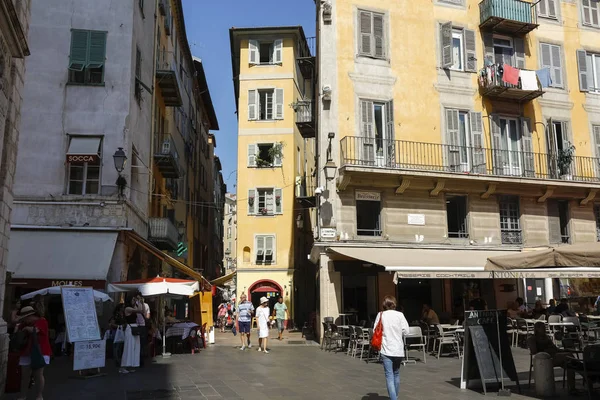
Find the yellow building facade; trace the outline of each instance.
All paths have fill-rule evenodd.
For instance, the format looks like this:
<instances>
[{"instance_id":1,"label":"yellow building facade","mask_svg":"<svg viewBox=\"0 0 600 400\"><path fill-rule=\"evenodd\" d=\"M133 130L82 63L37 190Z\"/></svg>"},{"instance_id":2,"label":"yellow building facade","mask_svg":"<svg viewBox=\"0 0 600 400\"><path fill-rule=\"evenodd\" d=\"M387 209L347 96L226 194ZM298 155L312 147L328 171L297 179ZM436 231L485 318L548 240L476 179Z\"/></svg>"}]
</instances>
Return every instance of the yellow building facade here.
<instances>
[{"instance_id":1,"label":"yellow building facade","mask_svg":"<svg viewBox=\"0 0 600 400\"><path fill-rule=\"evenodd\" d=\"M326 0L318 6L319 122L319 184L329 190L321 198L320 233L311 257L319 268L320 318L345 312L356 313L359 319L372 319L384 294L398 295L412 317L418 317L421 303L433 303L437 310L458 315L474 297L483 297L489 303L505 309L508 301L520 296L531 302L559 296L559 282L540 275L523 284L484 278L483 266L487 257L551 245L597 242L598 214L594 201L600 185L600 5L598 1L436 0L430 2L357 0L349 1ZM327 181L323 168L328 150L338 169L334 180ZM360 293L368 294L369 302L359 301ZM514 290L502 291L503 284L513 284ZM396 287L392 282L392 272L400 282ZM336 134L330 145L327 132Z\"/></svg>"},{"instance_id":2,"label":"yellow building facade","mask_svg":"<svg viewBox=\"0 0 600 400\"><path fill-rule=\"evenodd\" d=\"M237 227L237 294L246 293L256 307L261 296L267 296L273 304L281 294L288 307L290 318L295 318L295 278L302 266L306 264L306 252L303 259L294 243L299 234L298 221L305 217L307 207L301 205L302 199L310 203L314 190L309 183L314 172L314 122L312 110L312 86L314 70L314 60L301 27L230 29L233 73L238 116ZM311 225L309 218L305 225Z\"/></svg>"}]
</instances>

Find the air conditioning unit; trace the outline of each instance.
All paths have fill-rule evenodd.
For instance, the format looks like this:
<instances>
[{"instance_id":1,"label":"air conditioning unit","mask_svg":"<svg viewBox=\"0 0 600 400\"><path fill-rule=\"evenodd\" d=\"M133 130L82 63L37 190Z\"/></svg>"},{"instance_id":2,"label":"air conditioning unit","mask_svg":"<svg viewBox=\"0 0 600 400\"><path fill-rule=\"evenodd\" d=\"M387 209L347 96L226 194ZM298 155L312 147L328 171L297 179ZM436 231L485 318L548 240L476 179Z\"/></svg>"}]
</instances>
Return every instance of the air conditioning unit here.
<instances>
[{"instance_id":1,"label":"air conditioning unit","mask_svg":"<svg viewBox=\"0 0 600 400\"><path fill-rule=\"evenodd\" d=\"M169 140L164 140L162 146L162 154L169 154L171 151L171 141Z\"/></svg>"}]
</instances>

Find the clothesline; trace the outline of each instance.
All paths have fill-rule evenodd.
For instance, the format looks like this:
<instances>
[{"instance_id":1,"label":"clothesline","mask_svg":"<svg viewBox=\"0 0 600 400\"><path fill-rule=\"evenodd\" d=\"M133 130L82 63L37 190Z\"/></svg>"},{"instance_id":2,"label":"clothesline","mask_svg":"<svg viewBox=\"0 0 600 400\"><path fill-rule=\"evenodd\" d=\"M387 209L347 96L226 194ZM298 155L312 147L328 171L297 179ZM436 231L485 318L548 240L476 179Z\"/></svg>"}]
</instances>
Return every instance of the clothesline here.
<instances>
[{"instance_id":1,"label":"clothesline","mask_svg":"<svg viewBox=\"0 0 600 400\"><path fill-rule=\"evenodd\" d=\"M536 71L527 70L516 68L508 64L491 64L483 68L480 73L480 80L485 81L486 79L488 84L499 84L501 81L511 85L518 86L523 90L538 90L540 84L542 88L548 87L552 84L550 70L547 68L543 68Z\"/></svg>"}]
</instances>

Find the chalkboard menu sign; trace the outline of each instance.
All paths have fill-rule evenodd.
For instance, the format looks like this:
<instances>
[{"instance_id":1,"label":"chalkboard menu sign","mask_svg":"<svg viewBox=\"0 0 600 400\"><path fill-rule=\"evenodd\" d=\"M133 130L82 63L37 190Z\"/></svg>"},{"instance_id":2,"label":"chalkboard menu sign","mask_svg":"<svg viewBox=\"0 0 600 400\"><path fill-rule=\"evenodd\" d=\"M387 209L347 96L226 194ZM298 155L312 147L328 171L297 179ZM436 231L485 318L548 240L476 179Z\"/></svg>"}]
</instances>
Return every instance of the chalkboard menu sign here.
<instances>
[{"instance_id":1,"label":"chalkboard menu sign","mask_svg":"<svg viewBox=\"0 0 600 400\"><path fill-rule=\"evenodd\" d=\"M94 293L92 287L62 287L61 292L65 319L68 337L69 342L74 343L84 341L101 340L94 298Z\"/></svg>"},{"instance_id":2,"label":"chalkboard menu sign","mask_svg":"<svg viewBox=\"0 0 600 400\"><path fill-rule=\"evenodd\" d=\"M462 367L461 388L467 388L471 380L480 380L483 386L484 393L487 393L487 383L494 383L501 384L506 378L516 382L520 389L518 378L507 333L507 317L506 310L473 310L465 312L465 337L463 362Z\"/></svg>"}]
</instances>

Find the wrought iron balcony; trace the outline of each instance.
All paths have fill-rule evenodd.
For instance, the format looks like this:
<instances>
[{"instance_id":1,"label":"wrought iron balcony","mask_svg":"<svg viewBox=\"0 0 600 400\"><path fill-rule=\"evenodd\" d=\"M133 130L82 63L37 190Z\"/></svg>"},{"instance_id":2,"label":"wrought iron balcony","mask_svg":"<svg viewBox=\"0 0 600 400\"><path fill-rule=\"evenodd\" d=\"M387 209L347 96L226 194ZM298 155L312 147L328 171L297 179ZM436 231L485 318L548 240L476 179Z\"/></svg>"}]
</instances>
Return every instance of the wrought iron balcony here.
<instances>
[{"instance_id":1,"label":"wrought iron balcony","mask_svg":"<svg viewBox=\"0 0 600 400\"><path fill-rule=\"evenodd\" d=\"M306 208L315 207L316 203L315 189L316 189L315 181L315 177L311 176L296 176L296 198L300 205Z\"/></svg>"},{"instance_id":2,"label":"wrought iron balcony","mask_svg":"<svg viewBox=\"0 0 600 400\"><path fill-rule=\"evenodd\" d=\"M179 234L176 226L169 218L149 218L149 241L153 243L158 249L171 251L176 250L179 239Z\"/></svg>"},{"instance_id":3,"label":"wrought iron balcony","mask_svg":"<svg viewBox=\"0 0 600 400\"><path fill-rule=\"evenodd\" d=\"M479 4L480 14L480 30L490 30L495 32L516 35L522 35L530 32L538 27L535 9L535 2L531 2L518 0L484 0Z\"/></svg>"},{"instance_id":4,"label":"wrought iron balcony","mask_svg":"<svg viewBox=\"0 0 600 400\"><path fill-rule=\"evenodd\" d=\"M310 100L302 100L297 102L293 105L296 115L296 124L303 138L314 138L316 133L316 122L314 116L314 103Z\"/></svg>"},{"instance_id":5,"label":"wrought iron balcony","mask_svg":"<svg viewBox=\"0 0 600 400\"><path fill-rule=\"evenodd\" d=\"M155 142L154 161L159 170L164 178L173 178L178 179L181 175L181 169L179 163L179 156L173 140L170 134L164 134L159 136L159 139Z\"/></svg>"},{"instance_id":6,"label":"wrought iron balcony","mask_svg":"<svg viewBox=\"0 0 600 400\"><path fill-rule=\"evenodd\" d=\"M516 85L511 84L503 81L503 69L497 65L492 65L483 68L480 72L478 81L481 94L490 98L502 99L523 102L530 101L544 94L544 91L541 84L536 76L537 89L529 90L524 89L521 81Z\"/></svg>"},{"instance_id":7,"label":"wrought iron balcony","mask_svg":"<svg viewBox=\"0 0 600 400\"><path fill-rule=\"evenodd\" d=\"M298 41L298 55L297 60L299 68L301 73L305 79L314 79L315 70L316 66L316 37L306 37L306 42L301 40Z\"/></svg>"},{"instance_id":8,"label":"wrought iron balcony","mask_svg":"<svg viewBox=\"0 0 600 400\"><path fill-rule=\"evenodd\" d=\"M156 69L156 82L161 92L165 106L170 107L180 107L183 103L182 99L181 78L172 52L162 51L157 52Z\"/></svg>"},{"instance_id":9,"label":"wrought iron balcony","mask_svg":"<svg viewBox=\"0 0 600 400\"><path fill-rule=\"evenodd\" d=\"M395 140L387 140L349 136L341 139L341 167L354 166L372 169L381 169L465 174L537 179L547 179L593 182L600 182L600 158L578 156L566 157L561 154L551 154L475 147Z\"/></svg>"}]
</instances>

